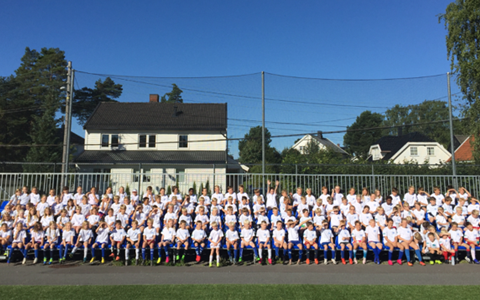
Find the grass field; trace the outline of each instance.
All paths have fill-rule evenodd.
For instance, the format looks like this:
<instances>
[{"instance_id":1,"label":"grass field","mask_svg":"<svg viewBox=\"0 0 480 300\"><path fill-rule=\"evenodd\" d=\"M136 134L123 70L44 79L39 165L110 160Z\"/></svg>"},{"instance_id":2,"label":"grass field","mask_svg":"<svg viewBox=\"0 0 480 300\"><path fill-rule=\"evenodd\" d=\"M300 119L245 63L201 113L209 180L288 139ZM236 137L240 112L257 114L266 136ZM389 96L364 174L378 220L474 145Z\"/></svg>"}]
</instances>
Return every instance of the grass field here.
<instances>
[{"instance_id":1,"label":"grass field","mask_svg":"<svg viewBox=\"0 0 480 300\"><path fill-rule=\"evenodd\" d=\"M396 299L427 299L444 298L448 296L453 299L478 299L478 286L382 286L314 285L233 285L156 285L104 286L0 286L0 294L3 299L123 299L150 299L154 298L165 299L282 299L385 299L391 300Z\"/></svg>"}]
</instances>

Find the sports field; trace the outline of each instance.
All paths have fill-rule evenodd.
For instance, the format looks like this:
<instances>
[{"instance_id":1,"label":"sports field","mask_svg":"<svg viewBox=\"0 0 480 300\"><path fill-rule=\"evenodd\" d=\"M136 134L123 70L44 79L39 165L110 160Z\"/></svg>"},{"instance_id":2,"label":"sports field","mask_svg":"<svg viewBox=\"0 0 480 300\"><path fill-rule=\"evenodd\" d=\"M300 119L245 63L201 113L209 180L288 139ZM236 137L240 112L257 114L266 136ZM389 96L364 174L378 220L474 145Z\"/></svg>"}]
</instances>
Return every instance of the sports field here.
<instances>
[{"instance_id":1,"label":"sports field","mask_svg":"<svg viewBox=\"0 0 480 300\"><path fill-rule=\"evenodd\" d=\"M441 299L448 295L455 295L450 299L478 299L478 286L378 286L325 285L250 285L228 284L224 285L162 285L82 286L1 286L1 294L3 299L55 299L151 299L155 298L166 299L390 299Z\"/></svg>"}]
</instances>

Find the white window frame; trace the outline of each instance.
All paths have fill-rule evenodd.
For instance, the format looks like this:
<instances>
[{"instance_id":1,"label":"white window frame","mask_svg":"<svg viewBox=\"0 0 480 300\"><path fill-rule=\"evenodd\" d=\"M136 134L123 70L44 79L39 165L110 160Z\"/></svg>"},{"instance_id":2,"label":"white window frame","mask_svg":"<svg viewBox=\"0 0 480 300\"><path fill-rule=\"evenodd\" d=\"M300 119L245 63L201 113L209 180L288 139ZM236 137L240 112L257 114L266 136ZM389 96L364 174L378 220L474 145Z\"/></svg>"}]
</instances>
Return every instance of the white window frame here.
<instances>
[{"instance_id":1,"label":"white window frame","mask_svg":"<svg viewBox=\"0 0 480 300\"><path fill-rule=\"evenodd\" d=\"M418 155L418 147L416 146L411 146L410 149L410 156L415 157L419 156ZM413 152L414 148L416 153L414 154Z\"/></svg>"},{"instance_id":2,"label":"white window frame","mask_svg":"<svg viewBox=\"0 0 480 300\"><path fill-rule=\"evenodd\" d=\"M101 137L101 142L100 144L101 148L110 148L111 145L110 140L110 134L103 134L102 132ZM107 145L105 146L104 147L103 138L105 136L107 136Z\"/></svg>"},{"instance_id":3,"label":"white window frame","mask_svg":"<svg viewBox=\"0 0 480 300\"><path fill-rule=\"evenodd\" d=\"M156 149L157 143L156 134L141 133L139 134L138 135L138 140L137 149L141 150L146 149ZM145 136L145 147L140 147L140 138L141 136ZM149 141L151 136L154 136L155 138L155 142L154 147L150 147L150 145Z\"/></svg>"},{"instance_id":4,"label":"white window frame","mask_svg":"<svg viewBox=\"0 0 480 300\"><path fill-rule=\"evenodd\" d=\"M428 146L427 149L427 156L435 156L435 147L431 146ZM429 150L433 151L432 152L431 154Z\"/></svg>"}]
</instances>

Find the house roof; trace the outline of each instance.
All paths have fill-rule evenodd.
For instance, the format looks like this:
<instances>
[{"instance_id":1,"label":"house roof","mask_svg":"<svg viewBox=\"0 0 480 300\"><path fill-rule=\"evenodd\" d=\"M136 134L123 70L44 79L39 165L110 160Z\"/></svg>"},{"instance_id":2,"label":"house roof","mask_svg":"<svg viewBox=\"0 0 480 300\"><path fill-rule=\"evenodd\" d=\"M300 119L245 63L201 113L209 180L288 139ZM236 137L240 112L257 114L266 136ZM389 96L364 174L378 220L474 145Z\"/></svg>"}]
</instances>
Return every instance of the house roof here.
<instances>
[{"instance_id":1,"label":"house roof","mask_svg":"<svg viewBox=\"0 0 480 300\"><path fill-rule=\"evenodd\" d=\"M73 132L70 132L70 143L73 144L80 145L84 145L84 138L78 135ZM63 127L61 128L57 128L55 133L55 137L60 141L63 142L64 136L64 129Z\"/></svg>"},{"instance_id":2,"label":"house roof","mask_svg":"<svg viewBox=\"0 0 480 300\"><path fill-rule=\"evenodd\" d=\"M454 146L455 152L469 137L469 135L454 135ZM450 142L447 149L450 153L451 151L451 143Z\"/></svg>"},{"instance_id":3,"label":"house roof","mask_svg":"<svg viewBox=\"0 0 480 300\"><path fill-rule=\"evenodd\" d=\"M314 139L325 146L326 148L335 152L348 155L348 153L343 149L341 147L334 143L330 140L326 138L321 137L312 135L313 140Z\"/></svg>"},{"instance_id":4,"label":"house roof","mask_svg":"<svg viewBox=\"0 0 480 300\"><path fill-rule=\"evenodd\" d=\"M224 131L227 127L227 104L195 103L174 103L143 102L133 103L108 102L103 102L98 104L95 110L84 126L84 129L103 130L215 130ZM178 109L175 115L175 105Z\"/></svg>"},{"instance_id":5,"label":"house roof","mask_svg":"<svg viewBox=\"0 0 480 300\"><path fill-rule=\"evenodd\" d=\"M455 161L472 161L473 159L473 147L472 142L474 142L474 137L472 136L471 138L467 136L467 137L463 142L455 151ZM452 160L451 156L447 161L448 163Z\"/></svg>"},{"instance_id":6,"label":"house roof","mask_svg":"<svg viewBox=\"0 0 480 300\"><path fill-rule=\"evenodd\" d=\"M84 150L75 160L75 162L86 163L116 163L120 162L127 163L182 163L205 164L212 164L216 163L220 164L224 164L226 160L226 151L134 151L120 150L116 151L104 150Z\"/></svg>"},{"instance_id":7,"label":"house roof","mask_svg":"<svg viewBox=\"0 0 480 300\"><path fill-rule=\"evenodd\" d=\"M376 141L373 145L379 145L382 153L385 153L383 160L390 160L406 143L413 142L435 142L434 140L418 132L413 132L408 134L400 136L385 136Z\"/></svg>"}]
</instances>

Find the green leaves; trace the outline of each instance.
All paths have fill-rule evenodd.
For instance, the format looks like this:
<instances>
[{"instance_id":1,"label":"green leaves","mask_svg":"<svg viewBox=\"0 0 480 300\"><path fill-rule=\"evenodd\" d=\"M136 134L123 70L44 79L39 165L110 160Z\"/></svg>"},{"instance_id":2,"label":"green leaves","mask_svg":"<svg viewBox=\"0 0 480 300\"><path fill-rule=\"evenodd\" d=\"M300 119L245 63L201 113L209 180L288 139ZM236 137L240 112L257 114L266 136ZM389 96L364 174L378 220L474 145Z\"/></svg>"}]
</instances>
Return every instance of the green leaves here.
<instances>
[{"instance_id":1,"label":"green leaves","mask_svg":"<svg viewBox=\"0 0 480 300\"><path fill-rule=\"evenodd\" d=\"M172 90L170 93L166 93L165 95L161 97L161 103L183 103L183 99L182 99L181 95L183 91L175 84L172 84Z\"/></svg>"},{"instance_id":2,"label":"green leaves","mask_svg":"<svg viewBox=\"0 0 480 300\"><path fill-rule=\"evenodd\" d=\"M346 128L349 130L353 130L347 132L344 136L344 144L346 151L360 159L366 159L370 146L382 136L382 129L378 128L379 129L360 130L367 128L373 128L382 126L383 120L383 116L378 113L373 113L367 110L363 112L357 118L355 122L350 126Z\"/></svg>"}]
</instances>

